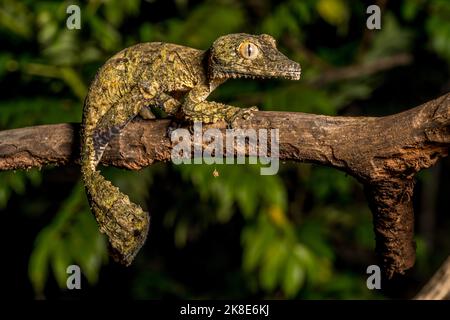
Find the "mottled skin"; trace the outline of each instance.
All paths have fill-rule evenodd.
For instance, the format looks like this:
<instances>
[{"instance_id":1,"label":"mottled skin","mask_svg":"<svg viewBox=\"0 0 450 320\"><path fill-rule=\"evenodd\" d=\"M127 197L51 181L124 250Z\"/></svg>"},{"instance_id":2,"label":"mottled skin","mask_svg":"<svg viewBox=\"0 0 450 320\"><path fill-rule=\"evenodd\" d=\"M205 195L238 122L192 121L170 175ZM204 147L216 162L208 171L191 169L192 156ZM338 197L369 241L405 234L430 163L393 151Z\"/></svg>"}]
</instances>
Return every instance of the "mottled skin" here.
<instances>
[{"instance_id":1,"label":"mottled skin","mask_svg":"<svg viewBox=\"0 0 450 320\"><path fill-rule=\"evenodd\" d=\"M231 34L218 38L209 50L204 51L167 43L147 43L139 44L123 50L110 58L98 72L95 79L91 85L85 103L83 117L82 148L82 171L90 204L100 227L100 231L108 235L112 255L116 261L129 265L145 241L149 226L149 216L116 187L102 177L96 168L108 143L138 114L147 119L155 118L149 107L160 108L169 115L181 114L186 120L209 123L224 120L231 124L238 117L248 117L257 107L244 109L206 100L209 94L218 86L230 78L250 77L255 78L275 77L279 78L300 79L300 65L290 60L277 50L275 40L268 35Z\"/></svg>"}]
</instances>

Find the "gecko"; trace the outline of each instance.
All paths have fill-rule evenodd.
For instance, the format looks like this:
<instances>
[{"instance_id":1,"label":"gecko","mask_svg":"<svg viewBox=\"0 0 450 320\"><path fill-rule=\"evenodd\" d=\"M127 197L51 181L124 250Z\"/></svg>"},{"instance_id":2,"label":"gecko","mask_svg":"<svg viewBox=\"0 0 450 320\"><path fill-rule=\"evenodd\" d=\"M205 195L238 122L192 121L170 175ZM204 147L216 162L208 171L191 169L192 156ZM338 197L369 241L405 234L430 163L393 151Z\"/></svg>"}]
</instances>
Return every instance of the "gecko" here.
<instances>
[{"instance_id":1,"label":"gecko","mask_svg":"<svg viewBox=\"0 0 450 320\"><path fill-rule=\"evenodd\" d=\"M277 49L276 40L268 34L255 35L236 33L222 36L216 39L208 50L201 50L175 44L159 42L141 43L122 50L113 56L100 68L90 86L84 103L81 136L81 171L90 207L94 214L100 231L107 235L111 255L116 262L129 266L146 240L150 222L149 214L132 201L114 185L103 177L97 167L108 144L115 137L138 115L145 119L155 119L155 111L160 110L169 116L181 115L183 120L193 122L214 123L218 121L225 121L232 124L238 118L248 119L258 107L241 108L206 100L212 91L229 79L236 78L281 78L293 80L300 80L301 70L300 64L289 59Z\"/></svg>"}]
</instances>

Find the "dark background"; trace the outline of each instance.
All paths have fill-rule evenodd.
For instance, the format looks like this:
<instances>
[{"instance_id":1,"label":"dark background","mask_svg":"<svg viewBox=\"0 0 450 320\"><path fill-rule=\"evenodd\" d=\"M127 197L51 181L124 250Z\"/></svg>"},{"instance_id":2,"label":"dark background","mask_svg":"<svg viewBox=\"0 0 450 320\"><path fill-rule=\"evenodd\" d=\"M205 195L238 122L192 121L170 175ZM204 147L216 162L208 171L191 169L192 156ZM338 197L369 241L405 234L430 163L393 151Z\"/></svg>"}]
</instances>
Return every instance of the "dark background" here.
<instances>
[{"instance_id":1,"label":"dark background","mask_svg":"<svg viewBox=\"0 0 450 320\"><path fill-rule=\"evenodd\" d=\"M115 264L107 256L106 241L99 233L86 201L78 165L0 173L0 212L2 231L3 291L11 297L61 299L123 297L129 299L167 298L385 299L411 298L430 277L450 252L449 221L450 162L448 158L418 175L414 198L416 218L417 264L406 275L384 283L382 290L369 291L366 286L366 267L376 263L371 216L360 185L353 178L333 169L307 164L284 163L276 176L259 176L259 167L250 165L220 166L179 166L159 163L137 173L105 167L102 172L135 201L148 210L152 218L148 241L132 266L125 268ZM80 2L82 30L66 29L66 7L74 2L0 0L0 130L42 124L81 121L82 105L89 84L98 68L115 52L138 42L164 41L205 49L220 35L236 32L267 33L275 37L282 52L302 65L303 75L299 82L268 80L232 80L218 88L210 99L240 106L258 105L262 110L281 110L333 115L387 115L411 108L449 91L450 43L450 2L445 0L379 1L372 2L335 0L305 1L186 1L155 1L121 0ZM66 266L78 263L83 272L82 290L65 290ZM382 9L382 30L367 30L366 7L377 3ZM378 65L381 59L395 59L400 55L412 58L408 64L395 63L392 67L367 74L367 65ZM348 77L345 71L350 67L358 72ZM215 168L221 176L215 178L212 173Z\"/></svg>"}]
</instances>

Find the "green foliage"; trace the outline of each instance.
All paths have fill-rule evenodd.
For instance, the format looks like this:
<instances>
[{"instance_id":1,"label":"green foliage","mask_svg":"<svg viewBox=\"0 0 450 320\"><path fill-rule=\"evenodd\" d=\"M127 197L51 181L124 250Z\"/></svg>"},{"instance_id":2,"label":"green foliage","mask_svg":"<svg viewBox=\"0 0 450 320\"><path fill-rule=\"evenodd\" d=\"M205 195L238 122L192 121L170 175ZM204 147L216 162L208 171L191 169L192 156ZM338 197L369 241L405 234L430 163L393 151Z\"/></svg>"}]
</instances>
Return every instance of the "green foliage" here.
<instances>
[{"instance_id":1,"label":"green foliage","mask_svg":"<svg viewBox=\"0 0 450 320\"><path fill-rule=\"evenodd\" d=\"M0 209L7 207L8 200L11 196L13 194L23 195L26 191L26 185L29 181L29 183L34 186L38 186L41 181L41 176L37 169L22 171L14 171L0 172Z\"/></svg>"},{"instance_id":2,"label":"green foliage","mask_svg":"<svg viewBox=\"0 0 450 320\"><path fill-rule=\"evenodd\" d=\"M218 36L239 31L243 24L244 20L242 9L235 5L218 4L211 2L198 7L191 11L189 15L183 19L176 18L174 19L168 19L160 30L159 36L164 38L169 42L178 43L200 48L207 48ZM207 28L198 28L199 25L208 26Z\"/></svg>"},{"instance_id":3,"label":"green foliage","mask_svg":"<svg viewBox=\"0 0 450 320\"><path fill-rule=\"evenodd\" d=\"M432 48L443 58L450 62L450 2L443 0L438 0L430 3L429 8L430 6L431 13L428 19L426 24L427 30L430 35Z\"/></svg>"},{"instance_id":4,"label":"green foliage","mask_svg":"<svg viewBox=\"0 0 450 320\"><path fill-rule=\"evenodd\" d=\"M319 0L317 4L317 10L322 18L330 24L336 26L338 29L338 31L345 32L347 28L347 24L349 19L350 13L350 9L347 2L340 0Z\"/></svg>"},{"instance_id":5,"label":"green foliage","mask_svg":"<svg viewBox=\"0 0 450 320\"><path fill-rule=\"evenodd\" d=\"M245 218L250 218L255 214L258 206L276 206L283 209L286 209L286 197L284 188L282 182L278 176L260 176L260 167L256 165L240 165L239 170L229 165L215 165L215 169L219 172L219 177L214 177L212 173L213 168L207 165L195 166L184 165L177 167L184 179L189 179L199 193L202 200L213 199L217 202L217 219L222 222L227 222L230 218L230 209L235 201ZM266 188L258 188L259 185L264 185Z\"/></svg>"},{"instance_id":6,"label":"green foliage","mask_svg":"<svg viewBox=\"0 0 450 320\"><path fill-rule=\"evenodd\" d=\"M300 27L302 23L308 23L312 18L313 5L311 1L287 1L275 7L273 14L266 16L261 25L261 32L270 34L276 38L280 38L285 33L301 34L301 29Z\"/></svg>"},{"instance_id":7,"label":"green foliage","mask_svg":"<svg viewBox=\"0 0 450 320\"><path fill-rule=\"evenodd\" d=\"M384 15L383 26L381 30L375 36L371 50L367 53L366 58L368 60L373 60L377 58L384 57L397 53L407 51L410 47L412 40L412 33L405 28L401 27L395 16L389 13Z\"/></svg>"},{"instance_id":8,"label":"green foliage","mask_svg":"<svg viewBox=\"0 0 450 320\"><path fill-rule=\"evenodd\" d=\"M291 298L297 295L304 283L306 276L313 284L317 281L325 281L329 270L322 268L326 265L318 263L319 258L312 253L309 248L300 243L295 236L292 225L284 218L279 218L283 213L277 208L270 208L259 215L256 222L244 229L242 236L243 248L244 248L243 267L246 272L251 276L258 273L260 286L267 292L273 292L276 288L281 288L286 296Z\"/></svg>"},{"instance_id":9,"label":"green foliage","mask_svg":"<svg viewBox=\"0 0 450 320\"><path fill-rule=\"evenodd\" d=\"M315 182L309 186L311 193L317 198L318 202L326 201L329 197L334 196L338 197L343 202L349 202L351 194L351 188L353 184L349 183L352 178L343 173L329 168L323 167L316 167L311 173L310 179Z\"/></svg>"},{"instance_id":10,"label":"green foliage","mask_svg":"<svg viewBox=\"0 0 450 320\"><path fill-rule=\"evenodd\" d=\"M70 100L66 100L46 98L47 99L22 99L2 101L1 105L2 111L2 116L0 119L0 128L5 129L10 129L19 127L48 124L66 122L78 122L81 120L81 116L75 107L80 105Z\"/></svg>"},{"instance_id":11,"label":"green foliage","mask_svg":"<svg viewBox=\"0 0 450 320\"><path fill-rule=\"evenodd\" d=\"M252 219L264 207L276 207L283 211L287 207L285 190L281 180L276 176L261 176L259 172L260 168L256 165L241 165L237 167L223 164L213 166L203 165L186 165L176 166L175 169L180 172L182 179L188 183L188 188L194 188L198 194L200 203L211 204L192 217L188 213L182 210L176 210L168 212L165 217L166 226L174 226L175 230L174 235L177 246L184 246L187 240L188 230L193 228L192 223L197 224L202 220L201 229L205 229L212 223L225 223L229 221L235 211L235 205L245 219ZM219 177L213 177L213 170L217 170ZM192 218L195 222L190 222L188 218ZM262 184L266 188L258 188Z\"/></svg>"}]
</instances>

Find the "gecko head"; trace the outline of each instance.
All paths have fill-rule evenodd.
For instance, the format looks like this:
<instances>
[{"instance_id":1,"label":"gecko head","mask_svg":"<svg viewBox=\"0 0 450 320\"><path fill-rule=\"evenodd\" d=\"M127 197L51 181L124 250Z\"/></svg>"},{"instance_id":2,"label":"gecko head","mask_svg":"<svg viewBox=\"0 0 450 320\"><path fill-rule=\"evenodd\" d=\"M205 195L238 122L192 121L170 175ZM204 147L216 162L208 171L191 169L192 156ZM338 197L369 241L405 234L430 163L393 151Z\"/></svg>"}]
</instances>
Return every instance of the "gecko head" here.
<instances>
[{"instance_id":1,"label":"gecko head","mask_svg":"<svg viewBox=\"0 0 450 320\"><path fill-rule=\"evenodd\" d=\"M276 40L271 36L266 34L258 35L252 35L240 33L222 36L215 41L210 49L209 60L209 69L208 71L210 80L219 79L240 78L244 77L249 78L281 78L295 80L300 80L301 70L300 64L289 59L279 51L276 46Z\"/></svg>"}]
</instances>

